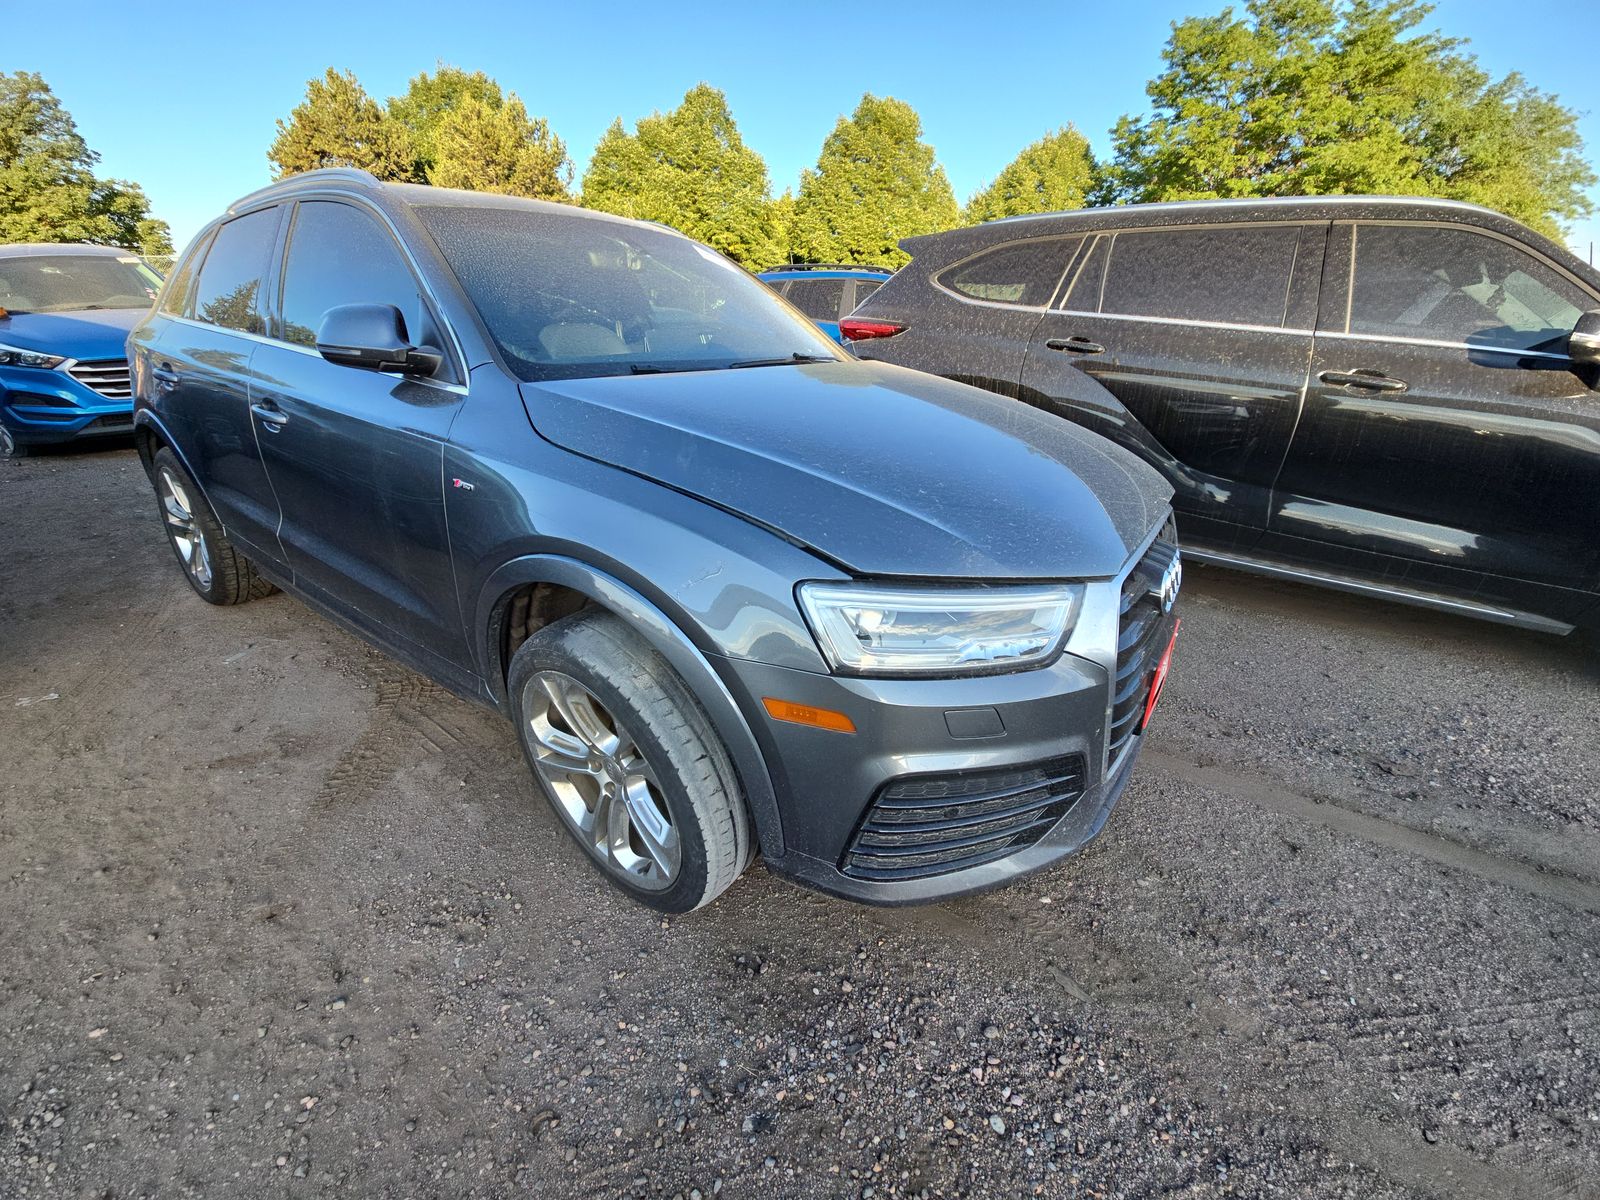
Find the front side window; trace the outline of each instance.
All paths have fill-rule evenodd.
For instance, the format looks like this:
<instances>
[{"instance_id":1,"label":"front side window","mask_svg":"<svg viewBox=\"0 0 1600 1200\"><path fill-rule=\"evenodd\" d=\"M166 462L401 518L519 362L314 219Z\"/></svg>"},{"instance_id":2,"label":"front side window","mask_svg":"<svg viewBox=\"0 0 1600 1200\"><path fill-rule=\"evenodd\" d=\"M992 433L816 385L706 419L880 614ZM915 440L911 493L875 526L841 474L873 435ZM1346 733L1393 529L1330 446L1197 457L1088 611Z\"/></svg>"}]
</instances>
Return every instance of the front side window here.
<instances>
[{"instance_id":1,"label":"front side window","mask_svg":"<svg viewBox=\"0 0 1600 1200\"><path fill-rule=\"evenodd\" d=\"M619 222L587 214L538 208L438 205L415 208L514 373L526 381L730 368L841 358L839 350L819 330L776 299L766 285L710 249L669 231Z\"/></svg>"},{"instance_id":2,"label":"front side window","mask_svg":"<svg viewBox=\"0 0 1600 1200\"><path fill-rule=\"evenodd\" d=\"M277 232L279 213L276 207L249 213L219 227L195 284L194 316L197 320L222 327L257 334L265 333L260 292Z\"/></svg>"},{"instance_id":3,"label":"front side window","mask_svg":"<svg viewBox=\"0 0 1600 1200\"><path fill-rule=\"evenodd\" d=\"M838 319L847 281L843 279L810 279L793 281L787 293L787 298L807 316L815 320L833 321Z\"/></svg>"},{"instance_id":4,"label":"front side window","mask_svg":"<svg viewBox=\"0 0 1600 1200\"><path fill-rule=\"evenodd\" d=\"M282 292L283 337L290 342L313 347L325 312L334 307L356 303L393 305L401 311L408 336L414 341L425 336L425 311L415 277L391 235L374 218L353 206L333 201L302 201L297 207L289 237Z\"/></svg>"},{"instance_id":5,"label":"front side window","mask_svg":"<svg viewBox=\"0 0 1600 1200\"><path fill-rule=\"evenodd\" d=\"M1117 232L1110 249L1100 308L1101 313L1277 328L1284 323L1291 275L1299 236L1299 226L1240 226Z\"/></svg>"},{"instance_id":6,"label":"front side window","mask_svg":"<svg viewBox=\"0 0 1600 1200\"><path fill-rule=\"evenodd\" d=\"M1415 225L1358 224L1354 229L1354 265L1345 332L1381 337L1406 337L1504 349L1560 352L1583 310L1596 306L1594 298L1538 258L1512 244L1470 229Z\"/></svg>"},{"instance_id":7,"label":"front side window","mask_svg":"<svg viewBox=\"0 0 1600 1200\"><path fill-rule=\"evenodd\" d=\"M161 277L134 253L117 254L45 254L0 258L0 307L10 313L57 312L114 309L145 309L151 304L161 284Z\"/></svg>"},{"instance_id":8,"label":"front side window","mask_svg":"<svg viewBox=\"0 0 1600 1200\"><path fill-rule=\"evenodd\" d=\"M1042 308L1049 301L1082 237L1019 241L1000 246L957 264L940 274L939 281L947 288L974 299Z\"/></svg>"},{"instance_id":9,"label":"front side window","mask_svg":"<svg viewBox=\"0 0 1600 1200\"><path fill-rule=\"evenodd\" d=\"M211 238L208 234L193 246L172 275L168 277L160 292L158 306L160 312L175 316L189 316L197 269L204 258Z\"/></svg>"}]
</instances>

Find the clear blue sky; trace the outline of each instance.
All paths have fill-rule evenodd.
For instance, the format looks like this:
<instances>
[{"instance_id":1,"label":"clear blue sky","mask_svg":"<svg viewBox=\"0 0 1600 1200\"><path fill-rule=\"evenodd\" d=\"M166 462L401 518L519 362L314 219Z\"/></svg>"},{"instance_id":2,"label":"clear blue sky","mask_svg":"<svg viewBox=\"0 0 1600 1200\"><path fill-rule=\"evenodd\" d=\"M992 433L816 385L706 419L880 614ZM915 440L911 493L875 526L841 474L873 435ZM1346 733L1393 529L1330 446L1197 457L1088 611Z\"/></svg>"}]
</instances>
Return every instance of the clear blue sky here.
<instances>
[{"instance_id":1,"label":"clear blue sky","mask_svg":"<svg viewBox=\"0 0 1600 1200\"><path fill-rule=\"evenodd\" d=\"M269 179L265 155L277 119L301 100L306 80L330 65L351 69L379 99L404 91L408 78L442 61L486 71L520 96L566 140L580 173L605 126L673 106L702 78L725 90L745 139L767 159L776 192L794 184L835 122L867 89L911 102L963 201L1031 140L1071 121L1104 153L1116 117L1145 109L1144 84L1157 70L1172 20L1222 8L1220 0L1124 0L1116 4L1019 0L836 5L825 3L668 4L526 2L498 5L476 0L281 0L269 5L190 0L131 5L124 0L76 0L68 5L13 2L0 6L0 70L32 69L43 73L102 157L102 172L141 182L180 245L228 202ZM1468 38L1484 66L1497 75L1514 70L1585 114L1582 127L1591 161L1600 160L1600 76L1590 35L1600 13L1591 0L1443 0L1431 21L1444 32ZM1600 242L1600 217L1571 232L1579 253Z\"/></svg>"}]
</instances>

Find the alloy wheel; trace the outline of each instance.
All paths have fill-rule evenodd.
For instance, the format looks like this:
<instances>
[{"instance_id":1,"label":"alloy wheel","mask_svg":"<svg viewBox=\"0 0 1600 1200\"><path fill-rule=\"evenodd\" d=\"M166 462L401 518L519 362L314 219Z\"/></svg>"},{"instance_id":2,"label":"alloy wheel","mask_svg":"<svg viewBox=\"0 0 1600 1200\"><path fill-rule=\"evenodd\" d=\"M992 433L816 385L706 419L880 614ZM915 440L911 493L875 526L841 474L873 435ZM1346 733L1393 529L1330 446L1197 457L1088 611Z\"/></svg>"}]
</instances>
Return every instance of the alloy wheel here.
<instances>
[{"instance_id":1,"label":"alloy wheel","mask_svg":"<svg viewBox=\"0 0 1600 1200\"><path fill-rule=\"evenodd\" d=\"M658 779L633 737L591 691L572 677L557 671L539 671L525 683L522 709L530 734L535 768L555 799L559 811L581 843L608 870L632 886L650 890L666 889L676 880L682 861L681 841L672 820Z\"/></svg>"},{"instance_id":2,"label":"alloy wheel","mask_svg":"<svg viewBox=\"0 0 1600 1200\"><path fill-rule=\"evenodd\" d=\"M163 468L159 473L159 492L164 518L169 535L186 569L201 590L210 589L213 576L209 544L196 519L184 485L171 471Z\"/></svg>"}]
</instances>

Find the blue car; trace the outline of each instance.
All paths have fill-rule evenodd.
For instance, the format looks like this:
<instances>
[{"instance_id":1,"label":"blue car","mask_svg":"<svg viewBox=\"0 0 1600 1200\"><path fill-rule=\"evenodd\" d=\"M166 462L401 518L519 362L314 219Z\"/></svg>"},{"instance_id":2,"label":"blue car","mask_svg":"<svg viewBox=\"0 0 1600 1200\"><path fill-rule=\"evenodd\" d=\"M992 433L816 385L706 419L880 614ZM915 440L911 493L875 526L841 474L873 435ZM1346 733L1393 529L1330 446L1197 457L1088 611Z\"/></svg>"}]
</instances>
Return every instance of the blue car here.
<instances>
[{"instance_id":1,"label":"blue car","mask_svg":"<svg viewBox=\"0 0 1600 1200\"><path fill-rule=\"evenodd\" d=\"M844 344L839 328L839 321L850 313L892 275L890 271L878 268L837 265L790 264L761 272L758 277L785 297L803 313L817 323L834 341Z\"/></svg>"},{"instance_id":2,"label":"blue car","mask_svg":"<svg viewBox=\"0 0 1600 1200\"><path fill-rule=\"evenodd\" d=\"M125 345L128 333L150 308L162 278L136 254L128 250L88 245L0 245L0 456L21 456L31 446L109 434L126 434L132 430L132 397Z\"/></svg>"}]
</instances>

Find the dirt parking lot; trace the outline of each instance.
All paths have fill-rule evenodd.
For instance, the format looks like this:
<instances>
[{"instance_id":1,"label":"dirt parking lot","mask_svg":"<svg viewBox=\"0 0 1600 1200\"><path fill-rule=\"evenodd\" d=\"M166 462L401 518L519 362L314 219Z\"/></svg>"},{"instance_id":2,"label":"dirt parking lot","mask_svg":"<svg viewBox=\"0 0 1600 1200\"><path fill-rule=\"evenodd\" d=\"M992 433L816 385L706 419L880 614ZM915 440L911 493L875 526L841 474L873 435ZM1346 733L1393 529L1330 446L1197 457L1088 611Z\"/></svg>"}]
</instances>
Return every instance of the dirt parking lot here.
<instances>
[{"instance_id":1,"label":"dirt parking lot","mask_svg":"<svg viewBox=\"0 0 1600 1200\"><path fill-rule=\"evenodd\" d=\"M627 902L591 871L534 791L508 726L386 660L286 596L220 611L190 594L165 544L134 452L119 447L0 465L0 1196L683 1197L1436 1197L1442 1200L1600 1197L1600 653L1577 644L1203 569L1188 572L1179 662L1136 778L1100 840L1078 858L1006 892L931 908L873 911L800 891L755 868L710 910L667 921Z\"/></svg>"}]
</instances>

